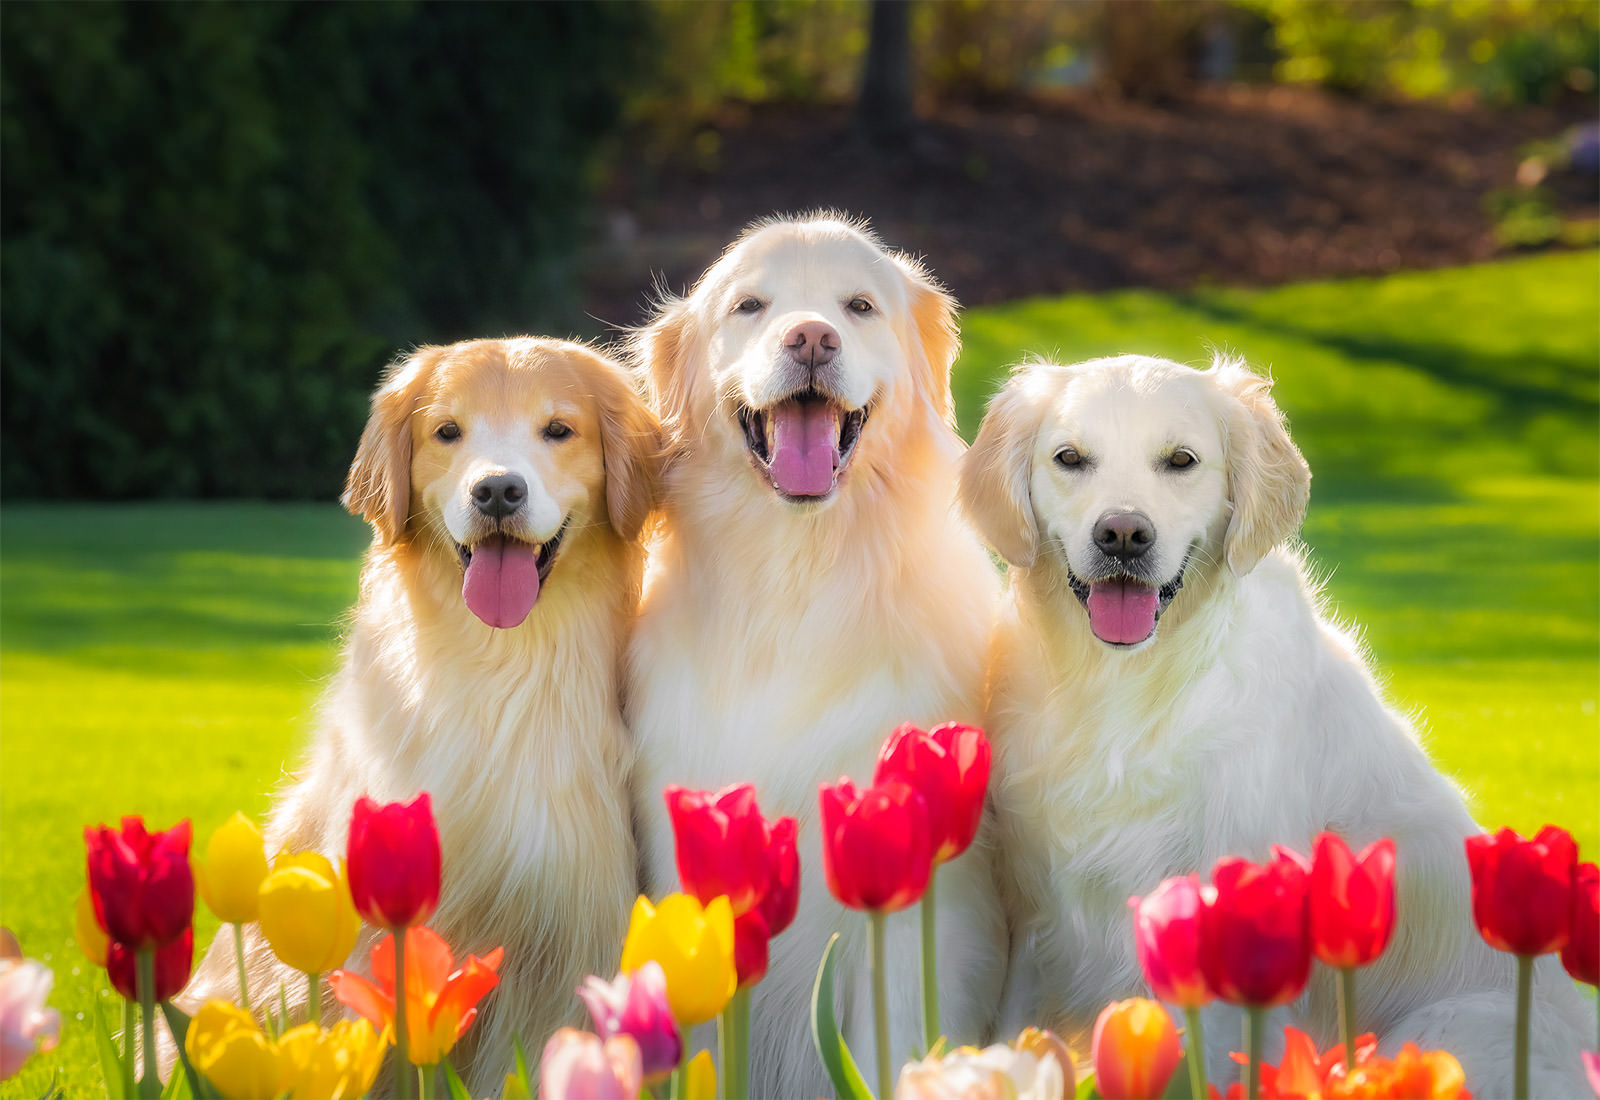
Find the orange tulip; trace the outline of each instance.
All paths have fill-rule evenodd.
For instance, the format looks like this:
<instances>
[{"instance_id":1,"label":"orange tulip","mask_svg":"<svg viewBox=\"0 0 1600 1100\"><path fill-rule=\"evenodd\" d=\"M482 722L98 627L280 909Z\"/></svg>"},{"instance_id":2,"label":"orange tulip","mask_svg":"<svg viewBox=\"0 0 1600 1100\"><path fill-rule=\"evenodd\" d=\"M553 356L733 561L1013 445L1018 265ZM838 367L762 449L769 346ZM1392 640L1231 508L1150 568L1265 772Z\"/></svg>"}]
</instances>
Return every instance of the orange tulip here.
<instances>
[{"instance_id":1,"label":"orange tulip","mask_svg":"<svg viewBox=\"0 0 1600 1100\"><path fill-rule=\"evenodd\" d=\"M410 928L405 937L406 1025L409 1061L419 1066L434 1065L443 1058L476 1017L478 1002L498 983L497 969L504 952L499 947L484 957L470 956L458 970L446 941L426 927ZM371 956L376 983L352 972L340 970L329 975L330 987L341 1002L381 1030L395 1027L395 959L394 936L385 937L373 948Z\"/></svg>"},{"instance_id":2,"label":"orange tulip","mask_svg":"<svg viewBox=\"0 0 1600 1100\"><path fill-rule=\"evenodd\" d=\"M1093 1032L1092 1054L1097 1090L1107 1100L1134 1100L1161 1096L1182 1055L1176 1025L1157 1001L1136 998L1110 1004L1100 1014Z\"/></svg>"}]
</instances>

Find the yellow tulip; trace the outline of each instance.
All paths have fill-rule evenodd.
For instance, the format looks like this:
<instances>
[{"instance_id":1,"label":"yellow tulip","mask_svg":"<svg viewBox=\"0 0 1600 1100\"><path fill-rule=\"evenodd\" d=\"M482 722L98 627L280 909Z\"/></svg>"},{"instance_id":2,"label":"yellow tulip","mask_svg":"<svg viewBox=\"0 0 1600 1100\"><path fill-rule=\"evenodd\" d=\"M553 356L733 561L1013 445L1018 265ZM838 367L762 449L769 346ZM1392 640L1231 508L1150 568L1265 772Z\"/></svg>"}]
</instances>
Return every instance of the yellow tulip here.
<instances>
[{"instance_id":1,"label":"yellow tulip","mask_svg":"<svg viewBox=\"0 0 1600 1100\"><path fill-rule=\"evenodd\" d=\"M287 1087L275 1047L247 1012L225 1001L215 1000L206 1003L191 1021L184 1044L189 1060L227 1100L271 1100Z\"/></svg>"},{"instance_id":2,"label":"yellow tulip","mask_svg":"<svg viewBox=\"0 0 1600 1100\"><path fill-rule=\"evenodd\" d=\"M92 899L87 889L79 895L76 906L74 925L74 935L80 949L87 958L102 968L106 966L109 941L107 933L100 927L95 913Z\"/></svg>"},{"instance_id":3,"label":"yellow tulip","mask_svg":"<svg viewBox=\"0 0 1600 1100\"><path fill-rule=\"evenodd\" d=\"M290 1100L343 1100L364 1095L371 1090L389 1040L389 1032L378 1033L366 1020L344 1020L325 1031L309 1023L292 1029L283 1035L278 1044L285 1085L290 1091Z\"/></svg>"},{"instance_id":4,"label":"yellow tulip","mask_svg":"<svg viewBox=\"0 0 1600 1100\"><path fill-rule=\"evenodd\" d=\"M681 1027L691 1027L716 1017L734 993L737 981L733 956L733 916L727 896L719 897L703 908L696 898L683 894L670 894L655 908L643 895L636 900L622 954L621 969L629 974L650 960L660 964L666 976L668 1000L673 1016Z\"/></svg>"},{"instance_id":5,"label":"yellow tulip","mask_svg":"<svg viewBox=\"0 0 1600 1100\"><path fill-rule=\"evenodd\" d=\"M318 974L343 965L352 953L360 926L344 874L335 872L329 861L319 853L309 852L279 856L259 890L259 920L261 931L280 960L308 974Z\"/></svg>"},{"instance_id":6,"label":"yellow tulip","mask_svg":"<svg viewBox=\"0 0 1600 1100\"><path fill-rule=\"evenodd\" d=\"M241 813L236 813L211 835L206 847L205 864L191 859L197 888L207 907L224 922L247 923L257 920L259 889L268 872L261 833L253 823Z\"/></svg>"},{"instance_id":7,"label":"yellow tulip","mask_svg":"<svg viewBox=\"0 0 1600 1100\"><path fill-rule=\"evenodd\" d=\"M686 1071L685 1092L685 1100L713 1100L716 1096L716 1070L709 1050L703 1049L690 1060Z\"/></svg>"}]
</instances>

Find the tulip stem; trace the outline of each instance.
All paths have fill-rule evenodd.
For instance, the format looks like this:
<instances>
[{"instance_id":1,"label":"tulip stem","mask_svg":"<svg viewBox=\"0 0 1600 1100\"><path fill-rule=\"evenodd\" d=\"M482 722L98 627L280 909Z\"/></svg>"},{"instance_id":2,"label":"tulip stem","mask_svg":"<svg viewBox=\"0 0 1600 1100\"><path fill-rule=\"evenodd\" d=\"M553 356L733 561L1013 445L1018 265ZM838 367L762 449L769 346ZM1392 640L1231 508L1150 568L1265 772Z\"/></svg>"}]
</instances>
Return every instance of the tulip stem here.
<instances>
[{"instance_id":1,"label":"tulip stem","mask_svg":"<svg viewBox=\"0 0 1600 1100\"><path fill-rule=\"evenodd\" d=\"M240 1005L248 1014L252 1011L250 1002L241 923L233 921L234 942L237 968L239 973Z\"/></svg>"},{"instance_id":2,"label":"tulip stem","mask_svg":"<svg viewBox=\"0 0 1600 1100\"><path fill-rule=\"evenodd\" d=\"M1186 1006L1184 1009L1187 1033L1187 1058L1191 1087L1191 1096L1197 1100L1202 1100L1207 1095L1204 1059L1202 1020L1199 1006Z\"/></svg>"},{"instance_id":3,"label":"tulip stem","mask_svg":"<svg viewBox=\"0 0 1600 1100\"><path fill-rule=\"evenodd\" d=\"M738 988L720 1015L718 1023L719 1055L722 1071L722 1087L718 1092L731 1099L746 1096L748 1092L748 1049L750 1004L751 992L749 988Z\"/></svg>"},{"instance_id":4,"label":"tulip stem","mask_svg":"<svg viewBox=\"0 0 1600 1100\"><path fill-rule=\"evenodd\" d=\"M1264 1037L1266 1008L1251 1005L1246 1010L1246 1034L1245 1093L1247 1100L1259 1100L1260 1072L1260 1062Z\"/></svg>"},{"instance_id":5,"label":"tulip stem","mask_svg":"<svg viewBox=\"0 0 1600 1100\"><path fill-rule=\"evenodd\" d=\"M892 1095L891 1057L887 1008L886 913L874 910L868 913L871 926L871 943L870 966L872 973L878 1091L878 1100L888 1100Z\"/></svg>"},{"instance_id":6,"label":"tulip stem","mask_svg":"<svg viewBox=\"0 0 1600 1100\"><path fill-rule=\"evenodd\" d=\"M155 1008L155 954L153 949L142 949L137 952L137 987L142 1013L142 1040L143 1072L139 1084L140 1097L159 1098L161 1091L156 1055Z\"/></svg>"},{"instance_id":7,"label":"tulip stem","mask_svg":"<svg viewBox=\"0 0 1600 1100\"><path fill-rule=\"evenodd\" d=\"M135 1094L135 1080L134 1071L136 1059L137 1021L135 1002L124 998L123 1007L123 1037L122 1088L119 1100L132 1100Z\"/></svg>"},{"instance_id":8,"label":"tulip stem","mask_svg":"<svg viewBox=\"0 0 1600 1100\"><path fill-rule=\"evenodd\" d=\"M1337 980L1337 1005L1339 1016L1340 1037L1345 1050L1345 1071L1347 1077L1356 1069L1355 1030L1355 967L1340 967Z\"/></svg>"},{"instance_id":9,"label":"tulip stem","mask_svg":"<svg viewBox=\"0 0 1600 1100\"><path fill-rule=\"evenodd\" d=\"M308 1021L320 1028L322 1019L321 1004L321 973L308 973Z\"/></svg>"},{"instance_id":10,"label":"tulip stem","mask_svg":"<svg viewBox=\"0 0 1600 1100\"><path fill-rule=\"evenodd\" d=\"M1517 1005L1514 1060L1514 1100L1529 1100L1529 1066L1531 1001L1533 970L1535 956L1518 954L1517 959Z\"/></svg>"},{"instance_id":11,"label":"tulip stem","mask_svg":"<svg viewBox=\"0 0 1600 1100\"><path fill-rule=\"evenodd\" d=\"M668 1081L668 1096L673 1100L684 1100L687 1092L687 1069L689 1062L689 1043L685 1037L682 1056L678 1065L673 1070Z\"/></svg>"},{"instance_id":12,"label":"tulip stem","mask_svg":"<svg viewBox=\"0 0 1600 1100\"><path fill-rule=\"evenodd\" d=\"M408 1048L407 1003L405 973L405 949L406 929L402 926L392 933L395 961L394 986L396 1031L397 1068L396 1075L397 1096L402 1100L411 1100L413 1084L410 1074L410 1060Z\"/></svg>"},{"instance_id":13,"label":"tulip stem","mask_svg":"<svg viewBox=\"0 0 1600 1100\"><path fill-rule=\"evenodd\" d=\"M921 982L924 1024L925 1054L930 1054L942 1033L939 1018L938 984L936 967L937 958L935 888L938 867L936 863L930 871L927 886L920 903L921 913Z\"/></svg>"}]
</instances>

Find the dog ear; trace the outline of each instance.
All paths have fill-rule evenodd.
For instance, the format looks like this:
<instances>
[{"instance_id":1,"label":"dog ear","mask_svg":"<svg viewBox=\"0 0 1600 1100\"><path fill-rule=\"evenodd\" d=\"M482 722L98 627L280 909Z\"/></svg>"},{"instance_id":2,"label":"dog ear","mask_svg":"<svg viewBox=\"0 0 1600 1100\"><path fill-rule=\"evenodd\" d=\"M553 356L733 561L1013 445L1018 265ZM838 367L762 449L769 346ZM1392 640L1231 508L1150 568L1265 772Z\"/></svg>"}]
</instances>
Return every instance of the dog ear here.
<instances>
[{"instance_id":1,"label":"dog ear","mask_svg":"<svg viewBox=\"0 0 1600 1100\"><path fill-rule=\"evenodd\" d=\"M689 298L667 298L661 303L653 320L645 327L635 331L629 343L629 350L647 388L650 407L659 419L659 429L672 448L681 445L689 414L690 393L692 385L692 365L687 361L694 345L693 312Z\"/></svg>"},{"instance_id":2,"label":"dog ear","mask_svg":"<svg viewBox=\"0 0 1600 1100\"><path fill-rule=\"evenodd\" d=\"M409 512L411 447L410 418L424 381L442 354L443 348L424 346L405 359L391 365L371 400L371 412L348 475L341 502L349 511L372 524L383 545L394 545L405 530Z\"/></svg>"},{"instance_id":3,"label":"dog ear","mask_svg":"<svg viewBox=\"0 0 1600 1100\"><path fill-rule=\"evenodd\" d=\"M1212 366L1218 387L1230 398L1232 407L1224 422L1228 425L1227 476L1232 515L1224 538L1224 554L1234 576L1245 576L1276 544L1297 532L1308 504L1310 476L1308 465L1289 437L1283 415L1270 397L1271 381L1254 374L1238 361L1220 360Z\"/></svg>"},{"instance_id":4,"label":"dog ear","mask_svg":"<svg viewBox=\"0 0 1600 1100\"><path fill-rule=\"evenodd\" d=\"M959 472L959 493L964 510L985 538L1006 561L1018 567L1030 567L1037 557L1039 536L1031 500L1032 451L1044 407L1043 395L1030 368L1021 368L991 401L975 441L962 459Z\"/></svg>"},{"instance_id":5,"label":"dog ear","mask_svg":"<svg viewBox=\"0 0 1600 1100\"><path fill-rule=\"evenodd\" d=\"M617 535L628 542L636 538L655 506L663 443L660 425L624 368L612 360L595 354L595 395L601 410L603 463L606 482L606 503L609 523Z\"/></svg>"},{"instance_id":6,"label":"dog ear","mask_svg":"<svg viewBox=\"0 0 1600 1100\"><path fill-rule=\"evenodd\" d=\"M959 329L956 318L959 306L955 299L941 287L921 263L902 253L893 253L892 258L906 279L911 317L911 330L921 353L913 356L913 367L920 373L925 398L943 422L953 428L956 423L950 380L951 370L960 350Z\"/></svg>"}]
</instances>

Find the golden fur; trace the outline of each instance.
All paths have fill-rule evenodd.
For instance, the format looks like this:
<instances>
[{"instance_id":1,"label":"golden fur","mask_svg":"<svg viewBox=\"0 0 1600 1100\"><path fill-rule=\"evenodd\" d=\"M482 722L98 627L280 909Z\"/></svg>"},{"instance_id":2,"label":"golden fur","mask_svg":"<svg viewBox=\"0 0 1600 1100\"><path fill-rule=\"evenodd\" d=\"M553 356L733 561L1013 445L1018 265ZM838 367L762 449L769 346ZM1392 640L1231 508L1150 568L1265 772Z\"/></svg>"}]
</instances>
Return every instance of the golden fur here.
<instances>
[{"instance_id":1,"label":"golden fur","mask_svg":"<svg viewBox=\"0 0 1600 1100\"><path fill-rule=\"evenodd\" d=\"M502 976L454 1061L478 1094L499 1087L517 1035L535 1052L553 1030L580 1018L574 991L585 975L615 973L637 878L626 788L629 751L618 703L618 663L640 591L643 553L636 539L652 505L660 429L621 368L584 345L525 337L422 348L392 368L376 393L343 501L374 526L339 672L323 700L310 755L275 801L265 833L269 853L310 849L341 859L353 802L364 794L385 802L430 790L444 848L442 903L431 922L459 956L505 946ZM485 521L471 506L470 488L482 476L510 471L528 479L528 505L503 528L530 542L548 541L564 519L570 525L535 606L521 626L496 630L472 615L464 604L458 543L470 544ZM296 1012L303 1012L305 980L279 965L258 934L246 940L252 999L258 1005L275 999L282 980ZM214 943L184 998L186 1007L238 993L230 933ZM370 932L351 958L350 967L369 973ZM541 433L554 417L573 433L556 441ZM461 437L445 443L434 433L447 420L459 425Z\"/></svg>"}]
</instances>

